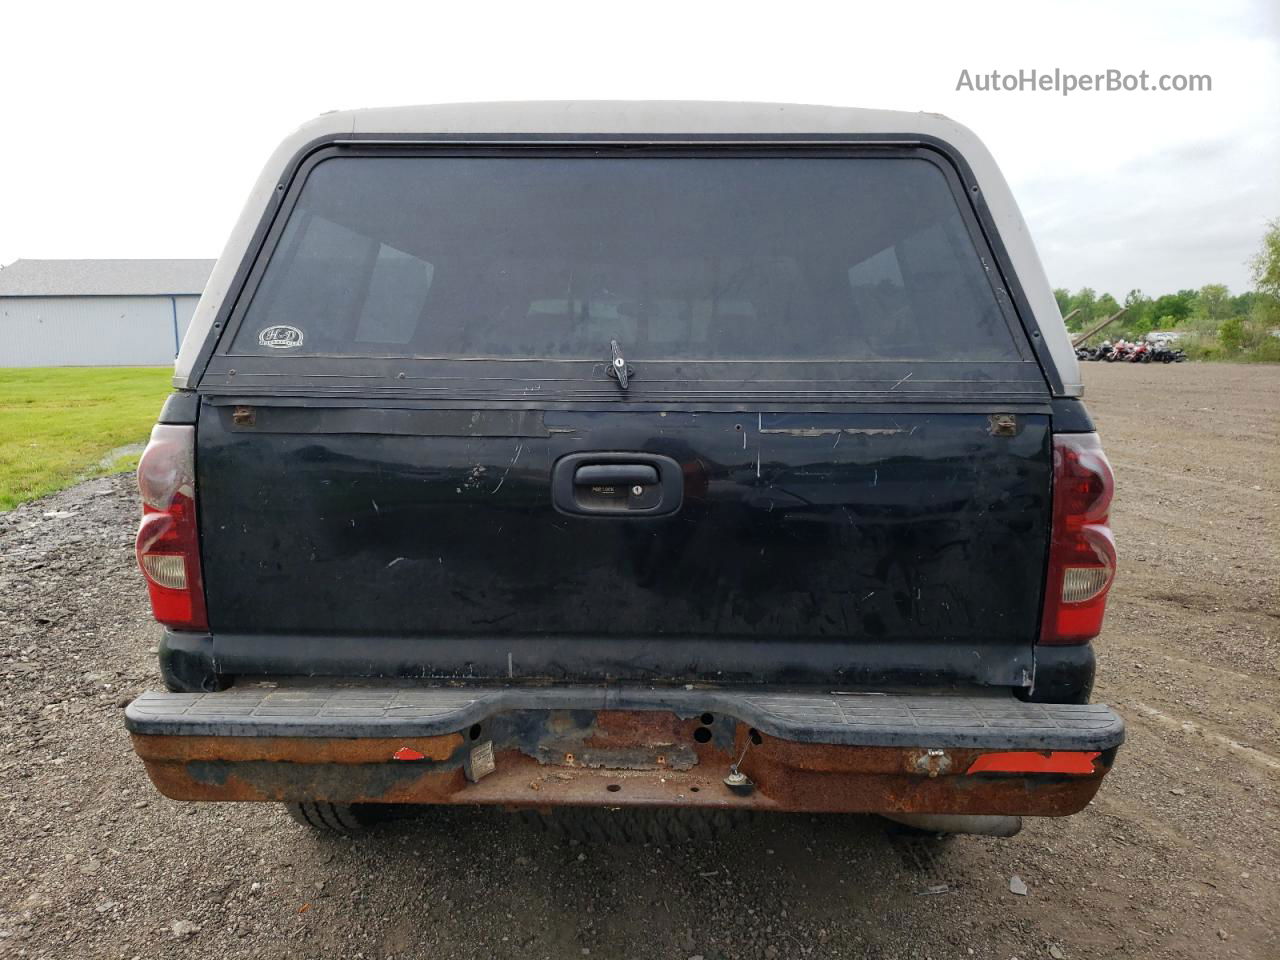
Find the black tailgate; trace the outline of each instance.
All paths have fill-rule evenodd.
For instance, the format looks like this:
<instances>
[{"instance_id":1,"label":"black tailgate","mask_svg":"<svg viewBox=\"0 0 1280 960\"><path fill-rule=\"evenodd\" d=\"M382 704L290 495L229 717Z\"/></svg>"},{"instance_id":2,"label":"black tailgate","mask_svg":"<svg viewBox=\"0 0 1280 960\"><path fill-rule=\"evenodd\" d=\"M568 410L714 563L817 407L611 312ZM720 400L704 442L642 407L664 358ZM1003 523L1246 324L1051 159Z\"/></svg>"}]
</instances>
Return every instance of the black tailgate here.
<instances>
[{"instance_id":1,"label":"black tailgate","mask_svg":"<svg viewBox=\"0 0 1280 960\"><path fill-rule=\"evenodd\" d=\"M250 427L233 424L231 405L204 405L200 422L199 477L206 591L214 634L305 636L359 658L353 639L407 638L415 643L397 669L480 674L810 678L817 670L847 677L893 665L934 663L940 675L970 664L971 676L994 682L1023 683L1037 624L1046 542L1050 460L1047 416L1023 415L1014 436L996 435L989 415L974 413L815 414L619 413L363 410L259 406ZM674 458L683 470L684 500L677 514L656 518L566 515L552 505L551 468L565 454L602 451L659 454ZM512 645L540 635L583 643Z\"/></svg>"}]
</instances>

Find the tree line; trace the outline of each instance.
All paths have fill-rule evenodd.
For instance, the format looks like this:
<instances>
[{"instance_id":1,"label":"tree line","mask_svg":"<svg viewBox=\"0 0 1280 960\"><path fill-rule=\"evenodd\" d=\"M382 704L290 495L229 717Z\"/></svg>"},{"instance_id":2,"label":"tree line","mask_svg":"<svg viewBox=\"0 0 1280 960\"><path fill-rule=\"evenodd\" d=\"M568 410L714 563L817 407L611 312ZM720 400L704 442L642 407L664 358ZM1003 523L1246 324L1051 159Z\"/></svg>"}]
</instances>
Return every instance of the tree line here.
<instances>
[{"instance_id":1,"label":"tree line","mask_svg":"<svg viewBox=\"0 0 1280 960\"><path fill-rule=\"evenodd\" d=\"M1073 292L1061 288L1053 290L1063 317L1077 309L1067 326L1075 334L1125 308L1123 316L1090 339L1137 339L1157 330L1182 333L1180 345L1195 359L1234 359L1280 362L1280 279L1280 217L1268 222L1258 254L1249 261L1254 290L1234 295L1224 284L1208 284L1198 289L1185 289L1153 297L1136 288L1127 292L1122 304L1111 295L1086 287Z\"/></svg>"}]
</instances>

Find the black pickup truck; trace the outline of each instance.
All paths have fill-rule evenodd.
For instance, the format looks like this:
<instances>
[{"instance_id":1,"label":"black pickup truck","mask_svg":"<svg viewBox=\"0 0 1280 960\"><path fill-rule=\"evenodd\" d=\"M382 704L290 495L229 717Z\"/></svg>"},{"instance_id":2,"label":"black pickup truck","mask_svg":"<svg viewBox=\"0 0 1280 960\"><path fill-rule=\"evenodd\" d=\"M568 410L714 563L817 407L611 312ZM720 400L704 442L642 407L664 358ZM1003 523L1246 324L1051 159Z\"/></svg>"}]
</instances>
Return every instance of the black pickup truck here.
<instances>
[{"instance_id":1,"label":"black pickup truck","mask_svg":"<svg viewBox=\"0 0 1280 960\"><path fill-rule=\"evenodd\" d=\"M1090 802L1124 738L1121 718L1090 699L1096 638L1116 563L1108 519L1113 477L1083 404L1075 355L1023 221L992 158L968 130L938 115L766 104L540 103L453 105L326 114L287 139L267 166L209 282L178 359L174 386L138 470L144 510L136 551L163 635L159 663L168 690L141 694L125 712L135 748L160 792L178 800L283 801L315 827L352 831L389 805L491 804L520 809L649 807L683 823L739 811L875 812L927 829L1011 834L1024 816L1070 815Z\"/></svg>"}]
</instances>

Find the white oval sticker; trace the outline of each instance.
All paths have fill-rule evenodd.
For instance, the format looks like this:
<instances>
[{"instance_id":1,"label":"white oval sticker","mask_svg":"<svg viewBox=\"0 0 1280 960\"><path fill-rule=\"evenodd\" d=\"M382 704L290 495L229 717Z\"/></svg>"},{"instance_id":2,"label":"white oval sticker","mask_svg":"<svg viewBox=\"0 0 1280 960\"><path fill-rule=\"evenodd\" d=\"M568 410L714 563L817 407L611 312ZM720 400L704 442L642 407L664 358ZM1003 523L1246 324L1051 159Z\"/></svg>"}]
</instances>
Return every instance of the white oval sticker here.
<instances>
[{"instance_id":1,"label":"white oval sticker","mask_svg":"<svg viewBox=\"0 0 1280 960\"><path fill-rule=\"evenodd\" d=\"M304 334L299 328L289 325L280 324L267 327L259 331L258 342L262 346L274 349L290 349L300 347L304 341Z\"/></svg>"}]
</instances>

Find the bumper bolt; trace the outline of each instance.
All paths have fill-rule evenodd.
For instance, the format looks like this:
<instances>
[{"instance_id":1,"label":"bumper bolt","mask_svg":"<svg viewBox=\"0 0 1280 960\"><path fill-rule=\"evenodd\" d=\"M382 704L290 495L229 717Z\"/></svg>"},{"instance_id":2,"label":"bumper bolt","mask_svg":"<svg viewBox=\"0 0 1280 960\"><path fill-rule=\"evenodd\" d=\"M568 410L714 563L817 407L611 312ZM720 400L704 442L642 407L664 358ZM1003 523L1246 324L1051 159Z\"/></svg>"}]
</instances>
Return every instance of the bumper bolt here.
<instances>
[{"instance_id":1,"label":"bumper bolt","mask_svg":"<svg viewBox=\"0 0 1280 960\"><path fill-rule=\"evenodd\" d=\"M753 782L744 774L734 768L724 779L723 782L733 794L740 796L748 796L753 793L755 786Z\"/></svg>"}]
</instances>

